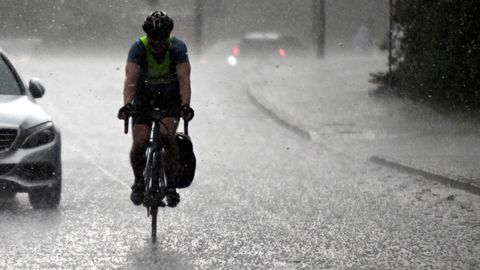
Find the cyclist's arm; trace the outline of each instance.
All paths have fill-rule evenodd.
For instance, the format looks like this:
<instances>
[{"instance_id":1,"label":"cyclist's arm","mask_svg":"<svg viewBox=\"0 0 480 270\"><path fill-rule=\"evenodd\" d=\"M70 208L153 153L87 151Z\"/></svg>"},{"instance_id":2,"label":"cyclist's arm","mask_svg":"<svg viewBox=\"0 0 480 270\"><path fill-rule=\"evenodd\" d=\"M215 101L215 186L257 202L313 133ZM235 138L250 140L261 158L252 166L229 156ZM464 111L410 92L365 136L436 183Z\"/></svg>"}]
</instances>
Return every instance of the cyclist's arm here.
<instances>
[{"instance_id":1,"label":"cyclist's arm","mask_svg":"<svg viewBox=\"0 0 480 270\"><path fill-rule=\"evenodd\" d=\"M124 97L124 104L126 104L132 102L135 95L137 85L140 71L140 66L137 64L128 62L126 66L126 76L124 84L124 89L123 93Z\"/></svg>"},{"instance_id":2,"label":"cyclist's arm","mask_svg":"<svg viewBox=\"0 0 480 270\"><path fill-rule=\"evenodd\" d=\"M190 106L191 91L190 82L190 77L191 67L189 62L184 62L176 65L176 70L177 76L180 86L180 92L182 105L186 105Z\"/></svg>"}]
</instances>

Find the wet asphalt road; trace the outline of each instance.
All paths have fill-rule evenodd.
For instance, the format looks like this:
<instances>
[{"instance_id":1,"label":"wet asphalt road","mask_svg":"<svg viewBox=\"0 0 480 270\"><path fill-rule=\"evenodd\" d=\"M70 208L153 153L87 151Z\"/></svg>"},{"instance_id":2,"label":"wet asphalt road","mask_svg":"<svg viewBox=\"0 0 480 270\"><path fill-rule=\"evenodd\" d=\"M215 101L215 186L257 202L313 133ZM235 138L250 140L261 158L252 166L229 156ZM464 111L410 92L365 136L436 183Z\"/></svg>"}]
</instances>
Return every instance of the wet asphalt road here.
<instances>
[{"instance_id":1,"label":"wet asphalt road","mask_svg":"<svg viewBox=\"0 0 480 270\"><path fill-rule=\"evenodd\" d=\"M178 208L160 211L159 245L150 244L149 224L144 207L133 207L128 198L132 176L128 161L130 137L123 135L123 123L115 119L116 113L122 101L124 58L76 57L74 61L24 58L14 60L25 78L40 77L47 88L46 96L38 101L60 126L62 131L64 180L63 199L58 211L49 212L35 211L29 206L26 195L21 194L11 201L3 202L0 211L0 268L13 269L111 269L406 269L478 269L480 265L480 201L478 197L412 176L399 173L303 139L280 126L251 103L246 94L243 74L193 63L193 105L197 116L191 124L190 130L198 160L196 178L191 188L181 191L182 201ZM447 200L448 195L454 195L454 200Z\"/></svg>"}]
</instances>

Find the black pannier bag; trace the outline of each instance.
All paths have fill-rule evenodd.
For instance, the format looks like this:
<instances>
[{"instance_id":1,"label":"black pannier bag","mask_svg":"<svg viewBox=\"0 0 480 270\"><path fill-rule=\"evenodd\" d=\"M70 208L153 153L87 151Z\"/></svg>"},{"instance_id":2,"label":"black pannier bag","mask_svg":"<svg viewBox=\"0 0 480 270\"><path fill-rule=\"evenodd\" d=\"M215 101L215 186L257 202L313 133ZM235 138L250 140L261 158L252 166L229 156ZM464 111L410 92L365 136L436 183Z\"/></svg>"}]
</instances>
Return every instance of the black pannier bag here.
<instances>
[{"instance_id":1,"label":"black pannier bag","mask_svg":"<svg viewBox=\"0 0 480 270\"><path fill-rule=\"evenodd\" d=\"M176 140L179 150L180 154L180 158L181 168L176 183L173 184L177 188L185 188L191 185L194 178L196 166L196 158L193 151L193 145L191 141L190 137L182 133L176 133Z\"/></svg>"}]
</instances>

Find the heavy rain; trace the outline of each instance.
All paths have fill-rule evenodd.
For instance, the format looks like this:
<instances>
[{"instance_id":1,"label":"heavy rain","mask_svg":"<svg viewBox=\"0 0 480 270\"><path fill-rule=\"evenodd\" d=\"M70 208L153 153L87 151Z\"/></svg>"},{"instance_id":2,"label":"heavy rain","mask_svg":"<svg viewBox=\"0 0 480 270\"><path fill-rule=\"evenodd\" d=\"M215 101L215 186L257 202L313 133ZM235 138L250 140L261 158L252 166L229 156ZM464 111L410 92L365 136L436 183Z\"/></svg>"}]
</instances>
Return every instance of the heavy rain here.
<instances>
[{"instance_id":1,"label":"heavy rain","mask_svg":"<svg viewBox=\"0 0 480 270\"><path fill-rule=\"evenodd\" d=\"M1 0L0 11L0 269L480 269L480 117L480 73L479 4L474 1L445 1L423 3L412 0L101 0ZM155 237L152 232L152 209L131 203L131 195L135 177L130 160L133 138L146 123L130 122L127 135L119 113L126 103L138 109L141 103L127 99L132 66L141 68L135 95L145 92L150 78L147 71L167 62L166 68L177 88L160 87L155 94L171 101L180 118L177 132L184 132L184 120L190 107L195 111L188 128L196 159L195 178L189 187L176 189L180 196L179 205L159 208ZM174 24L170 38L159 39L168 49L159 54L154 48L153 33L143 42L145 18L157 10L164 11ZM162 166L160 179L170 178L170 138L161 135L166 144ZM142 60L132 57L134 48L140 48ZM145 206L149 185L140 192ZM154 21L154 30L164 27L164 20ZM190 103L185 96L189 82L191 91ZM140 177L149 179L148 165ZM173 192L171 185L158 191ZM163 96L167 90L177 94ZM191 67L190 77L184 68Z\"/></svg>"}]
</instances>

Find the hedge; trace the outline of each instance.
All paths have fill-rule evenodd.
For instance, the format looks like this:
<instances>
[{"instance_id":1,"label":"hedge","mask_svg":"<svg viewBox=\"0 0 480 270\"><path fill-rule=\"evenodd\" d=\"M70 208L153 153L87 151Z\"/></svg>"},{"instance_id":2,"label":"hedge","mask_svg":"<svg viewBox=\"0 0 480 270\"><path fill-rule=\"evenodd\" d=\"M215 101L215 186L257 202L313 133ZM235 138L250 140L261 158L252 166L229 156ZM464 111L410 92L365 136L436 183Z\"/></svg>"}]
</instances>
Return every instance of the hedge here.
<instances>
[{"instance_id":1,"label":"hedge","mask_svg":"<svg viewBox=\"0 0 480 270\"><path fill-rule=\"evenodd\" d=\"M394 23L400 31L396 31L400 45L395 52L395 67L392 75L401 94L413 99L456 109L480 109L480 1L470 0L444 0L440 1L428 0L424 1L414 0L396 0L394 7Z\"/></svg>"}]
</instances>

